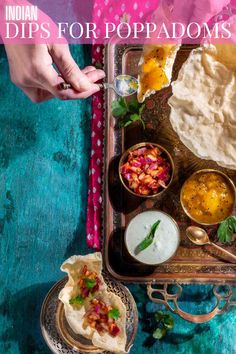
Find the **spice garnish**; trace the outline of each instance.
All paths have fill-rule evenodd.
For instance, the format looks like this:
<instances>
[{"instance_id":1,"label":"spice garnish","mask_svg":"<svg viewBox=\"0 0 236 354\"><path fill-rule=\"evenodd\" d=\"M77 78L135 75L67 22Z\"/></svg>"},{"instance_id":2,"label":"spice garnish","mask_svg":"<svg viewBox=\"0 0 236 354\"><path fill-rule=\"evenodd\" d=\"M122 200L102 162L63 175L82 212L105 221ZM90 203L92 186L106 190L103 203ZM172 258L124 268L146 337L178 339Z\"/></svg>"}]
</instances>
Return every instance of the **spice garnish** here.
<instances>
[{"instance_id":1,"label":"spice garnish","mask_svg":"<svg viewBox=\"0 0 236 354\"><path fill-rule=\"evenodd\" d=\"M118 309L116 308L112 308L114 309L109 310L108 315L108 317L113 319L116 320L120 317L120 313Z\"/></svg>"},{"instance_id":2,"label":"spice garnish","mask_svg":"<svg viewBox=\"0 0 236 354\"><path fill-rule=\"evenodd\" d=\"M112 102L112 115L115 117L119 118L119 126L122 127L126 127L133 123L133 122L140 121L142 124L144 129L145 129L145 125L143 120L142 119L142 113L145 106L145 104L140 104L136 98L134 98L126 102L124 98L120 97Z\"/></svg>"},{"instance_id":3,"label":"spice garnish","mask_svg":"<svg viewBox=\"0 0 236 354\"><path fill-rule=\"evenodd\" d=\"M73 298L69 300L69 304L74 305L75 303L75 305L77 304L82 305L84 303L84 299L79 293L79 295L74 298Z\"/></svg>"},{"instance_id":4,"label":"spice garnish","mask_svg":"<svg viewBox=\"0 0 236 354\"><path fill-rule=\"evenodd\" d=\"M231 242L233 238L233 234L236 233L236 218L235 216L231 216L222 222L221 223L217 231L217 235L219 239L222 243L227 242Z\"/></svg>"}]
</instances>

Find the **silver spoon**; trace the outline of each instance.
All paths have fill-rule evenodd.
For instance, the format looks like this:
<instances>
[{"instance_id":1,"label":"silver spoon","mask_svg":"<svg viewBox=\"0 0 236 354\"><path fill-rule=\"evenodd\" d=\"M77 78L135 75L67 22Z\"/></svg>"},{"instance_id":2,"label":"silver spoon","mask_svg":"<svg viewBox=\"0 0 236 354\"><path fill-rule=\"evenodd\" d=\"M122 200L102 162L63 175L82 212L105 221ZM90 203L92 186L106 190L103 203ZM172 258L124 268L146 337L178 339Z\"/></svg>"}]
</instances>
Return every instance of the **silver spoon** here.
<instances>
[{"instance_id":1,"label":"silver spoon","mask_svg":"<svg viewBox=\"0 0 236 354\"><path fill-rule=\"evenodd\" d=\"M212 246L234 259L234 262L236 262L236 256L230 252L210 241L206 231L203 229L199 227L195 226L191 226L186 229L186 234L187 236L194 244L199 245L204 245L208 244Z\"/></svg>"},{"instance_id":2,"label":"silver spoon","mask_svg":"<svg viewBox=\"0 0 236 354\"><path fill-rule=\"evenodd\" d=\"M138 81L135 77L128 75L118 75L114 80L112 84L106 83L98 84L98 86L102 89L113 89L118 95L122 97L126 97L131 95L138 91ZM71 89L72 85L65 82L60 83L60 88L63 90Z\"/></svg>"}]
</instances>

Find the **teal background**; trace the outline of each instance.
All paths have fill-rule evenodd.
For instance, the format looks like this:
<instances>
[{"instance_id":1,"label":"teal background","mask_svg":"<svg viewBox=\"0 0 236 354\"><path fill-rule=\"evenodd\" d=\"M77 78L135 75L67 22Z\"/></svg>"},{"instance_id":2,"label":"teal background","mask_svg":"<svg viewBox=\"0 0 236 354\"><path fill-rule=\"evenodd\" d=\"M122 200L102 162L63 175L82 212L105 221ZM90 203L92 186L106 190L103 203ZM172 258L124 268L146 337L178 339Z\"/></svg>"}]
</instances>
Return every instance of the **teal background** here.
<instances>
[{"instance_id":1,"label":"teal background","mask_svg":"<svg viewBox=\"0 0 236 354\"><path fill-rule=\"evenodd\" d=\"M58 268L66 258L74 254L84 254L90 251L86 248L85 233L87 187L90 150L90 123L91 107L90 100L83 100L72 102L64 102L54 100L38 105L31 103L18 88L11 84L8 72L8 65L3 45L0 48L0 208L0 353L9 353L13 354L50 353L41 336L39 324L39 315L42 302L50 287L63 276ZM142 319L147 316L146 310L153 311L161 308L147 301L142 287L131 285L130 289L136 297L140 314L140 323L137 337L131 353L176 353L231 354L236 353L236 313L234 308L225 315L219 316L210 322L202 325L190 324L175 316L175 327L164 339L158 342L150 349L143 346L148 334L142 330ZM210 310L215 303L209 286L187 286L180 304L184 310L200 313ZM81 67L91 64L91 48L87 46L72 47L73 55Z\"/></svg>"}]
</instances>

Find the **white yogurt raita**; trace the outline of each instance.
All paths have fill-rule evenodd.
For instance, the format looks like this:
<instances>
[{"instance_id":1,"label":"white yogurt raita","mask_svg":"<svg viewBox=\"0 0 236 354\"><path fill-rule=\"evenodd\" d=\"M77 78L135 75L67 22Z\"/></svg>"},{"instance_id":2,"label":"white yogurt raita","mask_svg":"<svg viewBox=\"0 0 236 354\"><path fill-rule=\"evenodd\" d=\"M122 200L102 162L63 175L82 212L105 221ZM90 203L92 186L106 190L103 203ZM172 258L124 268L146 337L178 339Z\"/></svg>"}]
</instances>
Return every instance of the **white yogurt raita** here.
<instances>
[{"instance_id":1,"label":"white yogurt raita","mask_svg":"<svg viewBox=\"0 0 236 354\"><path fill-rule=\"evenodd\" d=\"M146 264L150 265L154 265L162 263L166 261L174 255L179 245L180 239L180 233L178 225L175 222L169 215L163 212L151 210L139 214L134 217L130 222L127 227L125 234L125 238L126 246L131 256L135 258L139 261ZM138 244L147 236L150 231L153 224L158 221L160 219L160 223L156 230L154 239L151 245L136 255L134 252Z\"/></svg>"}]
</instances>

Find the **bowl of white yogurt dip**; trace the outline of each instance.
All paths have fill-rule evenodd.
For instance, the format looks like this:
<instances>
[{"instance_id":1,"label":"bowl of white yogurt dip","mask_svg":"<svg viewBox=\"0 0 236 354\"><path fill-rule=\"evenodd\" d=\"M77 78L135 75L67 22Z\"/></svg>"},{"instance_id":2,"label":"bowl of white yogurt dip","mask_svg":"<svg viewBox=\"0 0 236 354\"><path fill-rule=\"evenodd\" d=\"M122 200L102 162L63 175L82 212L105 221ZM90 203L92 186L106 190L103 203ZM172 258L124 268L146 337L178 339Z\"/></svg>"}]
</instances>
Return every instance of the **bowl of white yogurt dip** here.
<instances>
[{"instance_id":1,"label":"bowl of white yogurt dip","mask_svg":"<svg viewBox=\"0 0 236 354\"><path fill-rule=\"evenodd\" d=\"M126 247L130 255L136 260L146 265L154 266L165 262L171 259L175 255L180 243L180 230L175 220L171 216L164 212L156 210L150 210L137 214L129 223L125 231L125 241ZM143 250L140 250L140 246L147 237L152 233L152 241L148 242ZM154 227L158 224L158 226Z\"/></svg>"}]
</instances>

